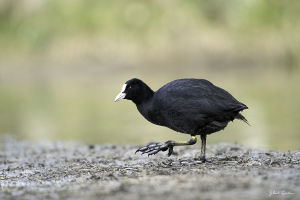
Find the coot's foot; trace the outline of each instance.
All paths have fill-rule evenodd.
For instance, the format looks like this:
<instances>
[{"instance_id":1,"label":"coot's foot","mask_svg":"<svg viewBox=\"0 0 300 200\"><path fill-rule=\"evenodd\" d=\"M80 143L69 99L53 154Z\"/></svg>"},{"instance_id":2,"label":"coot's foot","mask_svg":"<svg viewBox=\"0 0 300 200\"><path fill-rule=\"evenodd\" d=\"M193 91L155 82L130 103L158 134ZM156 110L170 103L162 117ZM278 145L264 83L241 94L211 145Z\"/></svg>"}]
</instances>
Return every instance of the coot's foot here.
<instances>
[{"instance_id":1,"label":"coot's foot","mask_svg":"<svg viewBox=\"0 0 300 200\"><path fill-rule=\"evenodd\" d=\"M156 142L150 143L147 145L138 149L135 153L140 152L143 154L147 153L148 155L148 156L157 154L158 152L163 151L169 150L168 152L168 156L172 155L173 151L174 143L173 141L168 141L166 142Z\"/></svg>"},{"instance_id":2,"label":"coot's foot","mask_svg":"<svg viewBox=\"0 0 300 200\"><path fill-rule=\"evenodd\" d=\"M200 162L201 161L204 163L207 161L205 157L206 156L201 156L200 158Z\"/></svg>"}]
</instances>

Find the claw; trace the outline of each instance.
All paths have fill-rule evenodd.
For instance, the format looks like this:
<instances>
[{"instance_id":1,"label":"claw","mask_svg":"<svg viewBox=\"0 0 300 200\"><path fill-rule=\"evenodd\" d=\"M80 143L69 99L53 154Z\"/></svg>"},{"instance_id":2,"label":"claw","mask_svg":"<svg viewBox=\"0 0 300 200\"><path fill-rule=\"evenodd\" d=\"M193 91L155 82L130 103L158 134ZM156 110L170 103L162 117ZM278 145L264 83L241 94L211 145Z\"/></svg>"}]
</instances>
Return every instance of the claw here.
<instances>
[{"instance_id":1,"label":"claw","mask_svg":"<svg viewBox=\"0 0 300 200\"><path fill-rule=\"evenodd\" d=\"M137 153L137 152L146 150L148 147L146 146L144 147L140 147L142 148L137 149L135 153Z\"/></svg>"},{"instance_id":2,"label":"claw","mask_svg":"<svg viewBox=\"0 0 300 200\"><path fill-rule=\"evenodd\" d=\"M173 146L169 147L168 157L172 155L173 151Z\"/></svg>"}]
</instances>

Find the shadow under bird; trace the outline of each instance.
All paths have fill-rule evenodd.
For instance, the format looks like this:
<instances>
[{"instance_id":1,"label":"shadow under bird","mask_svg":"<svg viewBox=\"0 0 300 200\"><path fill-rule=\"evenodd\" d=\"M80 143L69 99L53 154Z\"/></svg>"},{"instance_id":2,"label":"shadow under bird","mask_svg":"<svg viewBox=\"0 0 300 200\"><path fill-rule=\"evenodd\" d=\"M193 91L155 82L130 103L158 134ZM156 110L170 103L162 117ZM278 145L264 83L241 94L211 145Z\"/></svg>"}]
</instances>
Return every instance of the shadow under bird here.
<instances>
[{"instance_id":1,"label":"shadow under bird","mask_svg":"<svg viewBox=\"0 0 300 200\"><path fill-rule=\"evenodd\" d=\"M207 135L224 129L231 120L238 119L248 123L246 119L240 112L249 107L238 101L229 93L223 89L216 86L207 80L203 79L179 79L168 83L155 92L141 80L134 78L126 82L123 86L121 91L114 100L116 102L122 99L127 99L133 101L136 105L139 112L149 121L154 124L167 127L175 131L191 135L191 140L184 142L179 142L170 140L165 142L159 142L151 143L143 147L139 148L136 152L146 153L152 155L162 151L168 150L168 156L172 155L174 146L192 145L197 142L197 135L200 135L202 143L201 148L201 155L200 159L205 163L206 141Z\"/></svg>"}]
</instances>

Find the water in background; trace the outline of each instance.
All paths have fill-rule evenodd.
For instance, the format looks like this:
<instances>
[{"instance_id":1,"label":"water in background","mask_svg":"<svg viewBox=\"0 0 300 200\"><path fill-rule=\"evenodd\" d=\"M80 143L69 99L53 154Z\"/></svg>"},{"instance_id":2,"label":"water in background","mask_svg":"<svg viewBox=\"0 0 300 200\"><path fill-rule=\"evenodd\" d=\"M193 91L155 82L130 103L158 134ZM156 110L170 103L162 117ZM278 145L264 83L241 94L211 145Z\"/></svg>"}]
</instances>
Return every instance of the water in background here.
<instances>
[{"instance_id":1,"label":"water in background","mask_svg":"<svg viewBox=\"0 0 300 200\"><path fill-rule=\"evenodd\" d=\"M149 123L140 115L132 102L126 101L115 103L113 101L124 82L133 77L141 78L154 90L172 80L185 77L204 78L229 91L239 100L250 108L242 113L249 121L251 126L236 120L225 129L208 137L208 143L226 142L239 143L252 146L284 150L295 150L300 148L299 119L300 104L299 47L299 28L296 18L300 15L297 9L300 5L296 0L291 3L279 1L228 1L226 6L220 6L221 1L128 1L80 1L70 2L66 0L26 1L15 1L5 0L0 3L0 102L0 134L9 134L33 141L48 140L75 140L90 143L121 143L144 144L151 141L186 140L190 137Z\"/></svg>"}]
</instances>

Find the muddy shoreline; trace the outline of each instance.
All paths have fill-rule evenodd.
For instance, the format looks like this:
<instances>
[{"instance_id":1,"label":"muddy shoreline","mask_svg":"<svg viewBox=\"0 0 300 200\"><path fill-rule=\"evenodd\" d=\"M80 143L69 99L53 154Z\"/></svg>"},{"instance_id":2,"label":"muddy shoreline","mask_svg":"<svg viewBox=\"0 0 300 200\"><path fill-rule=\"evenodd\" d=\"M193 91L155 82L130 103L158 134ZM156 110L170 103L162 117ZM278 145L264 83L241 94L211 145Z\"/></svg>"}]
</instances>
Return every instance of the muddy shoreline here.
<instances>
[{"instance_id":1,"label":"muddy shoreline","mask_svg":"<svg viewBox=\"0 0 300 200\"><path fill-rule=\"evenodd\" d=\"M1 139L0 156L0 199L31 199L118 199L126 200L143 199L233 199L300 199L300 151L287 152L271 151L247 147L234 144L226 144L208 145L207 150L208 163L199 162L200 149L198 145L174 148L176 155L167 158L166 153L160 153L154 156L139 155L134 153L138 146L122 145L87 145L76 143L51 142L35 143L17 140L13 138L6 137Z\"/></svg>"}]
</instances>

